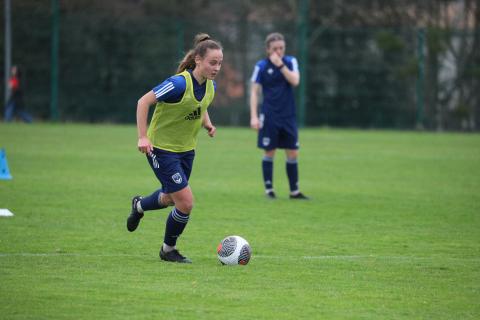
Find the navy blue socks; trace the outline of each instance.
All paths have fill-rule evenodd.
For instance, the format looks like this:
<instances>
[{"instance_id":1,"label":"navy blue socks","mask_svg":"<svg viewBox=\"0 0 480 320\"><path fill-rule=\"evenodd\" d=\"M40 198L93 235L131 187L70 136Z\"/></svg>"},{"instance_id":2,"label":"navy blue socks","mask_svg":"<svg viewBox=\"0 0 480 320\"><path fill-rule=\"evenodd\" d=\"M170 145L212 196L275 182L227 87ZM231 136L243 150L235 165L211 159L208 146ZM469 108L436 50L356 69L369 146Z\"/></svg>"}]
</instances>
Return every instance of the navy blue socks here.
<instances>
[{"instance_id":1,"label":"navy blue socks","mask_svg":"<svg viewBox=\"0 0 480 320\"><path fill-rule=\"evenodd\" d=\"M296 158L288 159L287 157L286 164L286 171L289 183L290 193L293 194L298 193L299 189L298 182L299 177L298 170L298 163ZM262 168L264 183L266 191L273 191L273 166L274 162L272 157L264 156L262 160Z\"/></svg>"},{"instance_id":2,"label":"navy blue socks","mask_svg":"<svg viewBox=\"0 0 480 320\"><path fill-rule=\"evenodd\" d=\"M188 222L189 218L189 214L182 213L181 211L174 207L174 208L170 213L166 221L166 225L165 232L164 242L167 246L171 247L175 247L178 238L184 230Z\"/></svg>"},{"instance_id":3,"label":"navy blue socks","mask_svg":"<svg viewBox=\"0 0 480 320\"><path fill-rule=\"evenodd\" d=\"M262 168L264 183L266 191L274 189L273 188L273 159L272 157L264 156L262 162Z\"/></svg>"},{"instance_id":4,"label":"navy blue socks","mask_svg":"<svg viewBox=\"0 0 480 320\"><path fill-rule=\"evenodd\" d=\"M287 159L286 164L286 169L289 182L290 192L293 193L297 191L298 191L298 166L297 159Z\"/></svg>"},{"instance_id":5,"label":"navy blue socks","mask_svg":"<svg viewBox=\"0 0 480 320\"><path fill-rule=\"evenodd\" d=\"M159 189L154 192L150 195L141 199L140 204L142 212L145 211L160 209L167 207L162 205L161 206L160 199L161 194L163 189ZM137 210L140 209L137 206Z\"/></svg>"}]
</instances>

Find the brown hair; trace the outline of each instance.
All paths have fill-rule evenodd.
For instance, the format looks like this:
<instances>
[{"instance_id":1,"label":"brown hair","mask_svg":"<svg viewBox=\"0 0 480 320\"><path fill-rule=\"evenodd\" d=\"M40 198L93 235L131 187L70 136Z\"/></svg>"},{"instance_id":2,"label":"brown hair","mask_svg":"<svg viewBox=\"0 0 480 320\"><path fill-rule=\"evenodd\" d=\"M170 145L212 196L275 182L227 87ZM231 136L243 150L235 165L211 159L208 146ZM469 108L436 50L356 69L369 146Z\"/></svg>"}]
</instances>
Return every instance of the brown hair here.
<instances>
[{"instance_id":1,"label":"brown hair","mask_svg":"<svg viewBox=\"0 0 480 320\"><path fill-rule=\"evenodd\" d=\"M194 69L196 65L195 62L195 58L197 55L203 58L206 55L207 49L214 49L223 50L223 49L220 43L214 40L207 34L203 33L196 35L194 39L194 44L193 49L190 49L180 63L177 69L177 73L183 72L187 69Z\"/></svg>"},{"instance_id":2,"label":"brown hair","mask_svg":"<svg viewBox=\"0 0 480 320\"><path fill-rule=\"evenodd\" d=\"M265 45L267 49L268 49L271 42L278 41L285 41L284 37L281 33L275 32L273 33L268 34L265 40Z\"/></svg>"}]
</instances>

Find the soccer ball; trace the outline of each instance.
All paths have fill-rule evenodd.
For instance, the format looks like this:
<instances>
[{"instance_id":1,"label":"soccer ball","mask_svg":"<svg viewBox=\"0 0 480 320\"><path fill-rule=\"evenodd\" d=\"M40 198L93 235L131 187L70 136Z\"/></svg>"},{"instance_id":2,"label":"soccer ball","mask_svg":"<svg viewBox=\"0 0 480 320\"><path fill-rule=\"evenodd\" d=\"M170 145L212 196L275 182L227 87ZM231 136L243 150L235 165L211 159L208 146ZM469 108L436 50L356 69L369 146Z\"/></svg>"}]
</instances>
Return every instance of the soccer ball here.
<instances>
[{"instance_id":1,"label":"soccer ball","mask_svg":"<svg viewBox=\"0 0 480 320\"><path fill-rule=\"evenodd\" d=\"M248 242L242 237L233 235L234 236L229 236L223 239L218 246L217 249L218 258L223 265L245 265L249 262L251 255L251 248Z\"/></svg>"}]
</instances>

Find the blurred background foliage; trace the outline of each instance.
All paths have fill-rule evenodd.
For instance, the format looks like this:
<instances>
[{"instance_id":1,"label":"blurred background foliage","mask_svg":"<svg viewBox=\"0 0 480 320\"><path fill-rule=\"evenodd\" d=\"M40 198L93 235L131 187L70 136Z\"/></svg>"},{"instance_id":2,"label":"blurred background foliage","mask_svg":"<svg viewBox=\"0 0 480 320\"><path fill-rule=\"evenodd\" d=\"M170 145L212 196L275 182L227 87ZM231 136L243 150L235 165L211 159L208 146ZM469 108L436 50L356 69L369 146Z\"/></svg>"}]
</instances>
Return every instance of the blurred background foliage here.
<instances>
[{"instance_id":1,"label":"blurred background foliage","mask_svg":"<svg viewBox=\"0 0 480 320\"><path fill-rule=\"evenodd\" d=\"M480 65L479 34L480 8L475 0L384 1L380 0L278 0L274 1L186 0L71 0L59 2L58 114L61 121L134 123L136 102L140 96L175 72L178 62L189 48L196 33L206 32L223 43L225 60L218 81L218 91L210 114L216 124L245 126L249 124L248 96L251 72L256 61L264 57L264 38L269 32L278 31L284 33L287 41L287 53L297 57L302 69L302 87L297 90L302 125L371 128L423 128L435 130L479 130ZM12 2L12 62L22 68L24 76L25 98L29 110L39 120L49 120L51 116L51 103L52 41L53 1L24 0Z\"/></svg>"}]
</instances>

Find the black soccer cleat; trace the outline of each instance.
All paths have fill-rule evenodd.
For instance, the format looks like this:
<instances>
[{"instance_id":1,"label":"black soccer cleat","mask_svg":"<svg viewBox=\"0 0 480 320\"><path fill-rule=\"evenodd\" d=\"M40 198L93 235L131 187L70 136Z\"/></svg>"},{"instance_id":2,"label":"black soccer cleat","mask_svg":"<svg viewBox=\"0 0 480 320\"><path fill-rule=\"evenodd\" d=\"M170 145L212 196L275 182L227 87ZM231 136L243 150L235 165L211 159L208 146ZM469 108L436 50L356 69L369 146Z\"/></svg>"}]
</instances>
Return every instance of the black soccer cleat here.
<instances>
[{"instance_id":1,"label":"black soccer cleat","mask_svg":"<svg viewBox=\"0 0 480 320\"><path fill-rule=\"evenodd\" d=\"M193 262L179 253L178 250L174 249L173 251L168 252L164 252L162 247L160 251L159 255L162 261L163 260L168 262L187 263L189 264Z\"/></svg>"},{"instance_id":2,"label":"black soccer cleat","mask_svg":"<svg viewBox=\"0 0 480 320\"><path fill-rule=\"evenodd\" d=\"M300 192L294 195L290 195L290 199L306 200L309 200L309 198Z\"/></svg>"},{"instance_id":3,"label":"black soccer cleat","mask_svg":"<svg viewBox=\"0 0 480 320\"><path fill-rule=\"evenodd\" d=\"M274 191L272 190L266 192L266 197L270 199L276 199L276 195Z\"/></svg>"},{"instance_id":4,"label":"black soccer cleat","mask_svg":"<svg viewBox=\"0 0 480 320\"><path fill-rule=\"evenodd\" d=\"M137 211L137 203L142 199L141 196L135 196L132 200L132 206L131 213L127 219L127 227L128 231L132 232L135 231L144 215L144 213L141 213Z\"/></svg>"}]
</instances>

